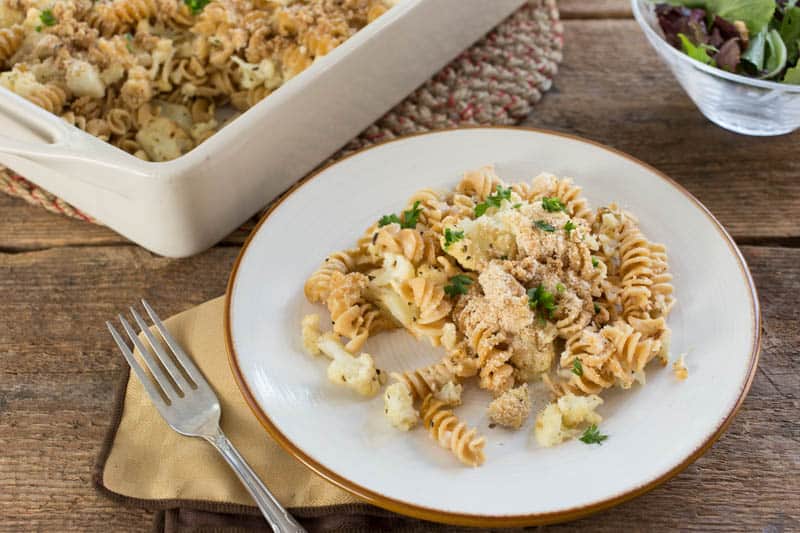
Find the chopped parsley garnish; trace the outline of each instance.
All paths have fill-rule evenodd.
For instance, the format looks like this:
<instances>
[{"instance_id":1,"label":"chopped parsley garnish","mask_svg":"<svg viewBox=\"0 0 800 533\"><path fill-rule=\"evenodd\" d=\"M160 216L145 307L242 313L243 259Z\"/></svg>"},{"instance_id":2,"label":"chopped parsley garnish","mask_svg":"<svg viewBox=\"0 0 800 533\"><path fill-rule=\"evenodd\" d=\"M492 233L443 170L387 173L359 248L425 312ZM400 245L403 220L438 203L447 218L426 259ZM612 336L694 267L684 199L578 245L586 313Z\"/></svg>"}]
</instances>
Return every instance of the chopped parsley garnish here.
<instances>
[{"instance_id":1,"label":"chopped parsley garnish","mask_svg":"<svg viewBox=\"0 0 800 533\"><path fill-rule=\"evenodd\" d=\"M558 282L556 286L556 290L560 293L565 291L565 287L562 283Z\"/></svg>"},{"instance_id":2,"label":"chopped parsley garnish","mask_svg":"<svg viewBox=\"0 0 800 533\"><path fill-rule=\"evenodd\" d=\"M517 203L512 206L513 209L519 209L522 205L522 203Z\"/></svg>"},{"instance_id":3,"label":"chopped parsley garnish","mask_svg":"<svg viewBox=\"0 0 800 533\"><path fill-rule=\"evenodd\" d=\"M129 32L124 34L124 36L127 42L126 43L126 47L129 52L134 52L132 44L133 40L133 35Z\"/></svg>"},{"instance_id":4,"label":"chopped parsley garnish","mask_svg":"<svg viewBox=\"0 0 800 533\"><path fill-rule=\"evenodd\" d=\"M565 210L565 206L558 198L552 197L543 197L542 200L542 206L546 211L550 212L554 212L561 211Z\"/></svg>"},{"instance_id":5,"label":"chopped parsley garnish","mask_svg":"<svg viewBox=\"0 0 800 533\"><path fill-rule=\"evenodd\" d=\"M571 220L568 220L564 226L563 228L568 234L573 230L577 227L576 226Z\"/></svg>"},{"instance_id":6,"label":"chopped parsley garnish","mask_svg":"<svg viewBox=\"0 0 800 533\"><path fill-rule=\"evenodd\" d=\"M399 218L396 214L386 215L382 216L379 220L379 227L381 227L394 223L400 224L401 222Z\"/></svg>"},{"instance_id":7,"label":"chopped parsley garnish","mask_svg":"<svg viewBox=\"0 0 800 533\"><path fill-rule=\"evenodd\" d=\"M189 8L193 15L197 15L202 12L204 8L211 0L184 0L184 2Z\"/></svg>"},{"instance_id":8,"label":"chopped parsley garnish","mask_svg":"<svg viewBox=\"0 0 800 533\"><path fill-rule=\"evenodd\" d=\"M599 313L601 309L599 305L600 304L594 303L593 305L595 314Z\"/></svg>"},{"instance_id":9,"label":"chopped parsley garnish","mask_svg":"<svg viewBox=\"0 0 800 533\"><path fill-rule=\"evenodd\" d=\"M450 229L451 228L446 228L444 233L445 241L444 247L447 248L454 243L464 238L464 232Z\"/></svg>"},{"instance_id":10,"label":"chopped parsley garnish","mask_svg":"<svg viewBox=\"0 0 800 533\"><path fill-rule=\"evenodd\" d=\"M582 436L578 439L587 444L600 444L609 437L607 435L601 434L595 424L593 424L586 428Z\"/></svg>"},{"instance_id":11,"label":"chopped parsley garnish","mask_svg":"<svg viewBox=\"0 0 800 533\"><path fill-rule=\"evenodd\" d=\"M537 228L547 232L554 232L556 228L552 225L542 220L538 220L534 222L534 226Z\"/></svg>"},{"instance_id":12,"label":"chopped parsley garnish","mask_svg":"<svg viewBox=\"0 0 800 533\"><path fill-rule=\"evenodd\" d=\"M378 226L382 227L392 223L397 223L404 229L414 229L417 224L419 216L422 210L419 206L421 201L415 201L411 209L407 210L402 213L402 218L397 216L396 214L385 215L379 219Z\"/></svg>"},{"instance_id":13,"label":"chopped parsley garnish","mask_svg":"<svg viewBox=\"0 0 800 533\"><path fill-rule=\"evenodd\" d=\"M56 18L50 9L44 9L40 14L40 19L41 23L45 26L54 26L57 22ZM37 27L40 28L42 27Z\"/></svg>"},{"instance_id":14,"label":"chopped parsley garnish","mask_svg":"<svg viewBox=\"0 0 800 533\"><path fill-rule=\"evenodd\" d=\"M533 311L540 307L543 311L543 314L547 314L548 318L552 318L553 312L556 308L555 299L554 295L541 284L534 288L528 289L527 293L529 301L529 306Z\"/></svg>"},{"instance_id":15,"label":"chopped parsley garnish","mask_svg":"<svg viewBox=\"0 0 800 533\"><path fill-rule=\"evenodd\" d=\"M573 360L572 367L572 373L578 376L582 376L583 374L582 362L577 358Z\"/></svg>"},{"instance_id":16,"label":"chopped parsley garnish","mask_svg":"<svg viewBox=\"0 0 800 533\"><path fill-rule=\"evenodd\" d=\"M476 205L474 209L474 213L476 218L481 216L491 207L499 208L503 200L510 200L511 190L510 188L505 188L499 185L498 185L495 192L489 195L486 199L486 201Z\"/></svg>"},{"instance_id":17,"label":"chopped parsley garnish","mask_svg":"<svg viewBox=\"0 0 800 533\"><path fill-rule=\"evenodd\" d=\"M596 257L592 256L591 258L592 266L596 268L597 267L599 266L599 261Z\"/></svg>"},{"instance_id":18,"label":"chopped parsley garnish","mask_svg":"<svg viewBox=\"0 0 800 533\"><path fill-rule=\"evenodd\" d=\"M473 283L472 279L465 275L461 274L449 278L449 284L444 287L444 290L447 295L454 297L460 294L466 294L468 291L468 287Z\"/></svg>"}]
</instances>

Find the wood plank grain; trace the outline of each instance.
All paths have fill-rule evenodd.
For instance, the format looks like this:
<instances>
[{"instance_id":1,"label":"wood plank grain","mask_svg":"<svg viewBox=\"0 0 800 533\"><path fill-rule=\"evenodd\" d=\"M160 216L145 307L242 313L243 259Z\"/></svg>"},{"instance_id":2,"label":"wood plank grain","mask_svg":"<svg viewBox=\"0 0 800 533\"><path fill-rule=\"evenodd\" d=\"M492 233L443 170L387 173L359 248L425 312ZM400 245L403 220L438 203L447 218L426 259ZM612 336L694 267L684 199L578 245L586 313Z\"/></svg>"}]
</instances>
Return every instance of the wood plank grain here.
<instances>
[{"instance_id":1,"label":"wood plank grain","mask_svg":"<svg viewBox=\"0 0 800 533\"><path fill-rule=\"evenodd\" d=\"M656 167L684 185L710 209L734 236L752 243L761 238L779 240L800 236L800 218L786 214L800 213L800 160L785 155L794 152L800 138L800 132L778 137L760 138L737 135L715 126L702 116L646 42L634 20L575 20L565 22L565 56L554 86L526 121L527 125L576 134L622 150Z\"/></svg>"},{"instance_id":2,"label":"wood plank grain","mask_svg":"<svg viewBox=\"0 0 800 533\"><path fill-rule=\"evenodd\" d=\"M44 251L0 255L0 294L3 300L0 327L0 450L0 531L146 531L151 515L141 510L127 510L95 493L91 485L92 468L108 424L113 390L124 362L114 350L103 323L144 295L165 317L223 293L228 274L238 249L221 247L186 261L159 258L135 246L104 247L75 248L69 247Z\"/></svg>"},{"instance_id":3,"label":"wood plank grain","mask_svg":"<svg viewBox=\"0 0 800 533\"><path fill-rule=\"evenodd\" d=\"M575 19L630 18L631 12L630 2L627 0L561 0L557 3L562 20Z\"/></svg>"},{"instance_id":4,"label":"wood plank grain","mask_svg":"<svg viewBox=\"0 0 800 533\"><path fill-rule=\"evenodd\" d=\"M184 261L160 258L133 246L96 247L68 247L28 253L0 254L0 296L4 305L0 314L0 468L0 531L38 530L53 531L77 530L92 532L146 530L150 515L116 506L95 493L90 486L92 466L108 422L112 390L122 363L102 323L143 295L166 316L222 293L237 249L223 246ZM800 280L800 250L746 246L744 250L759 288L764 314L764 338L760 369L745 404L728 432L705 456L669 483L634 501L587 519L553 529L567 531L582 529L599 532L664 530L719 531L749 530L784 531L800 529L800 429L795 422L798 405L797 375L800 370L800 308L795 299Z\"/></svg>"}]
</instances>

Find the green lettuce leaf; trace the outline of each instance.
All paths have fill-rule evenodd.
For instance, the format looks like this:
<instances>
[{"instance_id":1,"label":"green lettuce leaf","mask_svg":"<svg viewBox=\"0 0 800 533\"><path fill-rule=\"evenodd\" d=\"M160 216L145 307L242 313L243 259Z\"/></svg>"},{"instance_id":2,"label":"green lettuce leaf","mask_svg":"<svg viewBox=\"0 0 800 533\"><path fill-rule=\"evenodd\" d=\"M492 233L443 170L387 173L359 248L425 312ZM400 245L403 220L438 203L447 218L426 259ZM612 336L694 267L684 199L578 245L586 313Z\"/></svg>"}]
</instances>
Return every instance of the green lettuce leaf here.
<instances>
[{"instance_id":1,"label":"green lettuce leaf","mask_svg":"<svg viewBox=\"0 0 800 533\"><path fill-rule=\"evenodd\" d=\"M683 52L692 58L705 64L711 65L715 65L714 60L708 54L706 48L694 44L686 35L679 33L678 36L681 42Z\"/></svg>"},{"instance_id":2,"label":"green lettuce leaf","mask_svg":"<svg viewBox=\"0 0 800 533\"><path fill-rule=\"evenodd\" d=\"M787 58L788 62L793 63L798 60L798 40L800 40L800 7L791 7L785 10L784 17L780 26L780 34L787 48Z\"/></svg>"},{"instance_id":3,"label":"green lettuce leaf","mask_svg":"<svg viewBox=\"0 0 800 533\"><path fill-rule=\"evenodd\" d=\"M744 21L751 36L758 33L767 26L773 16L776 6L775 0L705 0L706 8L711 14L716 15L731 22L739 20Z\"/></svg>"},{"instance_id":4,"label":"green lettuce leaf","mask_svg":"<svg viewBox=\"0 0 800 533\"><path fill-rule=\"evenodd\" d=\"M766 40L769 53L765 62L765 68L766 72L760 77L764 78L771 78L779 74L785 68L787 61L787 48L778 31L773 29L767 33Z\"/></svg>"},{"instance_id":5,"label":"green lettuce leaf","mask_svg":"<svg viewBox=\"0 0 800 533\"><path fill-rule=\"evenodd\" d=\"M800 85L800 64L787 70L783 80L784 83L795 84Z\"/></svg>"},{"instance_id":6,"label":"green lettuce leaf","mask_svg":"<svg viewBox=\"0 0 800 533\"><path fill-rule=\"evenodd\" d=\"M751 34L749 44L747 49L742 55L742 60L752 65L756 72L761 72L764 68L764 64L766 56L766 39L767 31L765 29L755 34Z\"/></svg>"}]
</instances>

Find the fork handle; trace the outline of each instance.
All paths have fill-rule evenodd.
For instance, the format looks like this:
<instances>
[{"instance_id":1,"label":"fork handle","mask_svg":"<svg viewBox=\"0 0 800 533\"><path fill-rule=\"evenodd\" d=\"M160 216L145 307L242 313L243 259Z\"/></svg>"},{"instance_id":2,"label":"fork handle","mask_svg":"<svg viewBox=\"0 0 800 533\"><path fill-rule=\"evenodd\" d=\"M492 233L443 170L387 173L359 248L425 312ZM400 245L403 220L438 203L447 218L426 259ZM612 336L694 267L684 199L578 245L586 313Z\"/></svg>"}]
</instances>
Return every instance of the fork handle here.
<instances>
[{"instance_id":1,"label":"fork handle","mask_svg":"<svg viewBox=\"0 0 800 533\"><path fill-rule=\"evenodd\" d=\"M226 460L251 495L269 524L276 533L298 533L306 531L288 512L276 499L221 430L218 428L215 434L203 437L215 447Z\"/></svg>"}]
</instances>

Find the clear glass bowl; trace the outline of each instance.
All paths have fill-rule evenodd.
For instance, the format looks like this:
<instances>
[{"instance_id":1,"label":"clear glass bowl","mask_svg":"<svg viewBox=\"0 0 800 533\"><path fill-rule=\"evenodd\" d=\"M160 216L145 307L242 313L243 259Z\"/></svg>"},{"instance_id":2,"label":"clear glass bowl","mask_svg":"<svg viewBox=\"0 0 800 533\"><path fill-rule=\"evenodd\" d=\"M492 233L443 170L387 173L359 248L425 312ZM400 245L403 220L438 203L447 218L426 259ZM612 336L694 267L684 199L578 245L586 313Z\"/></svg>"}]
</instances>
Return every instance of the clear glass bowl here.
<instances>
[{"instance_id":1,"label":"clear glass bowl","mask_svg":"<svg viewBox=\"0 0 800 533\"><path fill-rule=\"evenodd\" d=\"M693 59L670 45L663 37L663 33L658 25L654 10L655 4L647 0L631 0L633 13L649 42L668 66L686 93L709 120L726 129L745 135L766 136L785 134L800 128L800 86L750 78L706 65Z\"/></svg>"}]
</instances>

